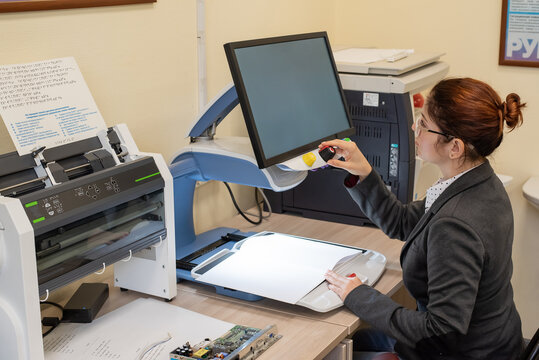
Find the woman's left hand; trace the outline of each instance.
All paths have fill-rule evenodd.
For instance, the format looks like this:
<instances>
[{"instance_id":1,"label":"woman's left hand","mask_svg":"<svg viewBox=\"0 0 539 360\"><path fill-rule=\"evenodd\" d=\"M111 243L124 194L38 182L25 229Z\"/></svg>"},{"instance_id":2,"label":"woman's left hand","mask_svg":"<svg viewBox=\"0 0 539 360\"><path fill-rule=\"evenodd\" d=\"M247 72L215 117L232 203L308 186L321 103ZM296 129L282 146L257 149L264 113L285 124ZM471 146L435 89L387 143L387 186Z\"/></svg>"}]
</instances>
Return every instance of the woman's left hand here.
<instances>
[{"instance_id":1,"label":"woman's left hand","mask_svg":"<svg viewBox=\"0 0 539 360\"><path fill-rule=\"evenodd\" d=\"M349 277L345 277L338 274L333 271L328 270L325 275L325 279L329 283L328 288L333 291L344 301L348 294L354 289L359 286L363 284L361 280L357 276Z\"/></svg>"}]
</instances>

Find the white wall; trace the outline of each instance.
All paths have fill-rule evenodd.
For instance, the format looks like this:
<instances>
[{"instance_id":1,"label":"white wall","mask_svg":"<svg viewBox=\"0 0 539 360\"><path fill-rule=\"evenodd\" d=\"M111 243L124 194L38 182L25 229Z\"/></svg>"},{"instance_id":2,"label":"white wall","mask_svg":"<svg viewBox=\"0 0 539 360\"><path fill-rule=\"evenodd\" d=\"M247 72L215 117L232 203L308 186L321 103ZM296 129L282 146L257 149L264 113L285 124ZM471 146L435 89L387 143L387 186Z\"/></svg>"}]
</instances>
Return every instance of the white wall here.
<instances>
[{"instance_id":1,"label":"white wall","mask_svg":"<svg viewBox=\"0 0 539 360\"><path fill-rule=\"evenodd\" d=\"M515 222L515 238L513 250L514 273L512 280L515 293L515 300L522 319L524 335L531 338L539 323L539 312L537 306L539 293L539 211L527 203L522 195L522 184L531 176L539 176L539 151L536 145L539 133L539 105L539 68L498 66L498 58L501 16L501 0L459 0L447 1L413 0L404 1L400 0L372 1L368 0L338 0L336 4L335 23L335 42L359 46L374 46L384 48L413 48L419 51L441 51L447 54L441 59L450 65L450 76L469 76L488 82L497 90L503 99L509 92L517 92L528 106L524 113L524 125L513 132L505 135L503 143L493 156L491 162L496 171L513 176L513 183L508 189L514 212Z\"/></svg>"}]
</instances>

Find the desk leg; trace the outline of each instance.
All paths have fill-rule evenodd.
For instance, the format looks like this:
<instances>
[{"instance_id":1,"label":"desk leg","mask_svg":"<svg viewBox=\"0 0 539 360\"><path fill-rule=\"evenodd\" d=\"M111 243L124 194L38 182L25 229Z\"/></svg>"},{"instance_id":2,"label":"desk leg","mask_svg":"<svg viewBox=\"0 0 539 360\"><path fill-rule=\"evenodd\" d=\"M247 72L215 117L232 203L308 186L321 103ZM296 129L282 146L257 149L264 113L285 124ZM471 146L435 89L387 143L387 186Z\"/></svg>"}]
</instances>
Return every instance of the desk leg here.
<instances>
[{"instance_id":1,"label":"desk leg","mask_svg":"<svg viewBox=\"0 0 539 360\"><path fill-rule=\"evenodd\" d=\"M353 360L353 343L352 339L345 339L335 347L323 360Z\"/></svg>"}]
</instances>

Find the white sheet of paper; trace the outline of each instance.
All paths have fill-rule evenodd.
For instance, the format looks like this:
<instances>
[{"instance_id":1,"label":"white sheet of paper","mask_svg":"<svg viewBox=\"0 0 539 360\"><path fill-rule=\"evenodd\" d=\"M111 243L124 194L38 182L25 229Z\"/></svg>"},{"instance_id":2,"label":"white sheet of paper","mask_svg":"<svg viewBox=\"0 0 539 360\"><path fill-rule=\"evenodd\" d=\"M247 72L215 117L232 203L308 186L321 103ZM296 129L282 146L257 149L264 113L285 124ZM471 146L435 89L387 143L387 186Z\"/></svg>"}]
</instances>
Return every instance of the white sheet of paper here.
<instances>
[{"instance_id":1,"label":"white sheet of paper","mask_svg":"<svg viewBox=\"0 0 539 360\"><path fill-rule=\"evenodd\" d=\"M189 341L193 345L202 341L206 338L215 339L224 334L235 325L219 320L154 299L138 299L101 317L88 324L62 323L43 339L46 360L62 360L83 359L88 360L109 359L130 360L139 359L144 350L154 344L169 338L168 334L172 335L171 339L157 346L147 353L141 360L169 360L169 352Z\"/></svg>"},{"instance_id":2,"label":"white sheet of paper","mask_svg":"<svg viewBox=\"0 0 539 360\"><path fill-rule=\"evenodd\" d=\"M214 267L196 280L216 285L226 287L289 303L294 304L323 281L326 270L332 269L341 258L358 253L358 250L277 233L270 233L266 235L255 235L245 240L239 251Z\"/></svg>"},{"instance_id":3,"label":"white sheet of paper","mask_svg":"<svg viewBox=\"0 0 539 360\"><path fill-rule=\"evenodd\" d=\"M334 52L334 58L336 62L341 62L365 64L390 59L396 56L406 56L413 53L415 51L412 49L387 49L365 48L348 48L350 49L345 49Z\"/></svg>"},{"instance_id":4,"label":"white sheet of paper","mask_svg":"<svg viewBox=\"0 0 539 360\"><path fill-rule=\"evenodd\" d=\"M106 129L105 123L84 80L74 57L67 57L37 62L0 66L0 114L10 134L19 155L30 153L34 149L44 146L52 147L94 136L100 130Z\"/></svg>"}]
</instances>

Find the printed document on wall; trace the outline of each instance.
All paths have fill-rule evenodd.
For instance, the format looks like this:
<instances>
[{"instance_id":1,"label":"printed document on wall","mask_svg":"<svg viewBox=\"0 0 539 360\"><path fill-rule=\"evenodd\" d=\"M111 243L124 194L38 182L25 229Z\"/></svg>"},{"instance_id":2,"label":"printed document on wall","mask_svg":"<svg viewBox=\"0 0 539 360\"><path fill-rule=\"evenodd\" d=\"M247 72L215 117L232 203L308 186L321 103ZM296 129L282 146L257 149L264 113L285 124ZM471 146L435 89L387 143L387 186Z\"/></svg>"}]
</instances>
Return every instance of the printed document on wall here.
<instances>
[{"instance_id":1,"label":"printed document on wall","mask_svg":"<svg viewBox=\"0 0 539 360\"><path fill-rule=\"evenodd\" d=\"M19 155L27 154L34 150L44 146L49 148L95 136L98 131L106 129L105 123L86 84L77 64L73 57L68 57L36 62L0 66L0 114L10 134Z\"/></svg>"}]
</instances>

